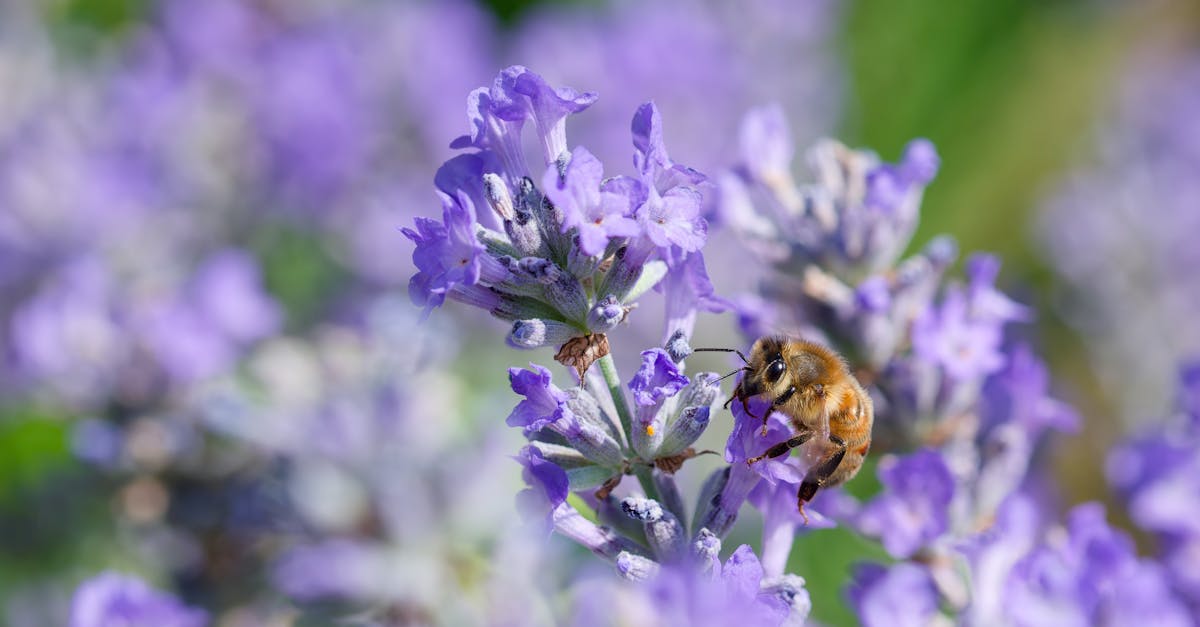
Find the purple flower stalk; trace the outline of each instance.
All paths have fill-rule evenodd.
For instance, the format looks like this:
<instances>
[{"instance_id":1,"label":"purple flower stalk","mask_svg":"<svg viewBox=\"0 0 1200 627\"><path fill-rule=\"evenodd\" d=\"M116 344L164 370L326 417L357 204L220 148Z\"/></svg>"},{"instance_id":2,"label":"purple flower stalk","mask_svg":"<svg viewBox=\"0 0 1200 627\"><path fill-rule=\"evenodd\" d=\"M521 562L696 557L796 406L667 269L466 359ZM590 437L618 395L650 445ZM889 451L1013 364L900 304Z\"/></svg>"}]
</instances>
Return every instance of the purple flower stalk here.
<instances>
[{"instance_id":1,"label":"purple flower stalk","mask_svg":"<svg viewBox=\"0 0 1200 627\"><path fill-rule=\"evenodd\" d=\"M699 249L706 240L706 222L699 216L703 176L668 159L663 142L662 123L653 104L644 105L634 117L633 130L638 177L603 178L603 165L583 147L567 151L565 118L592 105L596 95L551 87L540 76L519 65L503 70L490 88L476 89L468 103L471 133L456 140L453 147L477 150L447 162L438 176L444 207L442 223L419 217L415 229L405 229L405 234L416 246L412 257L419 273L410 281L410 296L428 312L450 298L483 308L496 316L514 323L508 342L518 348L564 345L567 340L609 331L626 318L634 300L667 276L686 274L691 296L677 299L679 326L690 332L690 311L720 309L705 276ZM544 170L529 167L521 148L521 130L531 122L543 145ZM476 212L493 214L485 222Z\"/></svg>"},{"instance_id":2,"label":"purple flower stalk","mask_svg":"<svg viewBox=\"0 0 1200 627\"><path fill-rule=\"evenodd\" d=\"M742 123L740 163L718 178L720 217L776 275L754 296L739 300L740 325L753 339L765 329L823 341L840 351L874 399L873 456L895 451L878 462L883 491L865 503L835 492L820 506L826 515L880 541L887 552L903 562L892 568L866 567L850 594L864 624L927 624L947 619L940 610L974 612L964 571L994 581L997 558L964 564L964 549L995 521L998 511L1027 478L1036 446L1048 430L1072 430L1079 421L1070 409L1050 396L1045 368L1028 347L1006 343L1007 325L1031 319L1031 313L997 288L1000 260L985 254L967 258L965 283L946 283L943 276L958 254L948 237L934 238L917 255L901 260L918 223L921 194L939 170L939 157L928 140L911 141L896 164L826 139L807 153L812 182L798 183L790 173L794 152L780 108L753 110ZM796 527L783 485L797 483L814 460L815 451L802 449L799 456L759 461L754 465L763 482L744 492L733 471L711 484L740 498L746 494L764 516L764 562L777 573L784 567ZM741 421L739 403L734 403L735 427L727 446L727 458L735 464L792 435L787 419L769 418L764 443L760 420ZM757 402L756 416L769 410L765 402Z\"/></svg>"},{"instance_id":3,"label":"purple flower stalk","mask_svg":"<svg viewBox=\"0 0 1200 627\"><path fill-rule=\"evenodd\" d=\"M468 108L473 130L453 145L477 151L448 161L434 178L445 204L442 222L422 218L404 234L416 244L410 295L427 313L449 298L475 305L514 323L508 339L513 347L562 346L556 359L574 368L580 385L563 389L552 383L549 370L537 365L508 371L513 391L523 397L506 421L522 429L529 442L518 457L527 487L518 501L540 526L577 542L612 563L619 576L651 586L679 581L696 599L712 597L709 587L727 599L714 609L740 608L758 624L780 624L808 613L801 581L773 567L769 582L748 546L721 565L718 548L754 482L744 468L730 467L702 491L693 522L674 477L698 452L692 447L708 425L719 390L715 373L685 374L682 361L691 351L687 344L697 311L721 311L729 305L715 295L700 252L707 240L707 224L700 213L705 176L672 160L665 147L662 118L653 104L640 106L632 121L635 176L604 177L603 165L583 146L567 151L564 118L593 103L594 95L550 88L540 76L516 65L503 71L491 87L473 91ZM665 347L643 351L639 370L624 386L609 355L606 336L626 318L634 300L655 286L668 298ZM520 131L529 121L537 129L544 152L544 174L535 177L521 150ZM642 492L627 493L622 477L635 474ZM588 521L578 503L591 507L604 526ZM493 216L485 222L474 213L486 206ZM601 375L588 366L599 360Z\"/></svg>"}]
</instances>

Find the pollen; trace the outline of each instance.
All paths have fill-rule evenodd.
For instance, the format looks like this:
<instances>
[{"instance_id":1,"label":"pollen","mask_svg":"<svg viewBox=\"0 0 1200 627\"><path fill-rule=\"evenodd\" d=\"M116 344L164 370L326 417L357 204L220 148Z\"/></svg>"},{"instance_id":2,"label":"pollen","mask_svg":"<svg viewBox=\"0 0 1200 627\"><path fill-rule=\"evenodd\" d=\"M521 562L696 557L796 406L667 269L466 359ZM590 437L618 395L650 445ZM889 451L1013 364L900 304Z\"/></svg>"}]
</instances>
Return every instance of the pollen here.
<instances>
[{"instance_id":1,"label":"pollen","mask_svg":"<svg viewBox=\"0 0 1200 627\"><path fill-rule=\"evenodd\" d=\"M656 427L652 424L651 424L647 426L645 431L648 436L654 436L656 432Z\"/></svg>"}]
</instances>

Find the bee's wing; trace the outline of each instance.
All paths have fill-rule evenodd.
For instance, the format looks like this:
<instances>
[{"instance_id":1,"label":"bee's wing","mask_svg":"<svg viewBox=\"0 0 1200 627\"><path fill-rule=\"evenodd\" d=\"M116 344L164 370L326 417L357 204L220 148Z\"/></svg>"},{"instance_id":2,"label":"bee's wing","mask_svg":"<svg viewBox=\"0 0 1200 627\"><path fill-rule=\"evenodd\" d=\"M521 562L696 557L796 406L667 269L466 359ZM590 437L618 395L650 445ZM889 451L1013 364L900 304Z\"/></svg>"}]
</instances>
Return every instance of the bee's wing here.
<instances>
[{"instance_id":1,"label":"bee's wing","mask_svg":"<svg viewBox=\"0 0 1200 627\"><path fill-rule=\"evenodd\" d=\"M830 437L830 427L829 404L825 403L817 419L816 432L817 438L823 442L828 442Z\"/></svg>"}]
</instances>

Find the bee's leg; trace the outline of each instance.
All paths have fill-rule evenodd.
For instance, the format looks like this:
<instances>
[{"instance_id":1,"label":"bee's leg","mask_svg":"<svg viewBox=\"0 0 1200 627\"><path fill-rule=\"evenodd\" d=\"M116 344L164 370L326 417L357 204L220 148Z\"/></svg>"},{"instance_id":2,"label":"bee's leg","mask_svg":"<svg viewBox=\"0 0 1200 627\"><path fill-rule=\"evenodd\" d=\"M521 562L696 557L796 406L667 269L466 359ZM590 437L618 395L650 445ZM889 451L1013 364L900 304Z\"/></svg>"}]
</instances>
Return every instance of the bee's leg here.
<instances>
[{"instance_id":1,"label":"bee's leg","mask_svg":"<svg viewBox=\"0 0 1200 627\"><path fill-rule=\"evenodd\" d=\"M783 393L772 401L772 408L782 405L790 400L797 391L795 386L790 387ZM765 435L767 431L767 423L771 410L764 413L762 424L762 434Z\"/></svg>"},{"instance_id":2,"label":"bee's leg","mask_svg":"<svg viewBox=\"0 0 1200 627\"><path fill-rule=\"evenodd\" d=\"M839 436L831 435L829 440L838 447L831 455L809 469L798 490L798 509L807 526L808 519L803 506L813 499L818 489L823 485L839 466L846 454L846 444Z\"/></svg>"},{"instance_id":3,"label":"bee's leg","mask_svg":"<svg viewBox=\"0 0 1200 627\"><path fill-rule=\"evenodd\" d=\"M802 445L812 437L814 431L804 431L785 441L772 446L763 454L747 460L747 466L767 458L773 458L787 454L792 449Z\"/></svg>"}]
</instances>

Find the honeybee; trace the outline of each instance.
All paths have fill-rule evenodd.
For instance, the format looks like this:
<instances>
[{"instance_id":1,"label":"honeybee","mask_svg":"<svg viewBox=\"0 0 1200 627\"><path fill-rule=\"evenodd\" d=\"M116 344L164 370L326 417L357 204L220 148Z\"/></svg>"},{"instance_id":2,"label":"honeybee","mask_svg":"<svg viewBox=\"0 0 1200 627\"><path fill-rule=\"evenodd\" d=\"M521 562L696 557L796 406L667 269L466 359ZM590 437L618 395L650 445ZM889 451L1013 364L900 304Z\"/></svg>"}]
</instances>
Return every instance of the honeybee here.
<instances>
[{"instance_id":1,"label":"honeybee","mask_svg":"<svg viewBox=\"0 0 1200 627\"><path fill-rule=\"evenodd\" d=\"M737 399L749 415L748 399L765 394L771 399L771 409L763 414L764 434L771 411L778 411L788 416L795 434L787 440L770 447L762 454L747 460L748 466L767 458L779 457L808 442L814 435L827 433L829 444L820 457L809 469L798 490L798 510L808 524L804 506L813 499L819 488L840 485L857 474L870 447L873 422L873 400L852 373L842 357L827 347L812 342L780 336L770 336L756 340L743 369L744 374L727 404Z\"/></svg>"}]
</instances>

